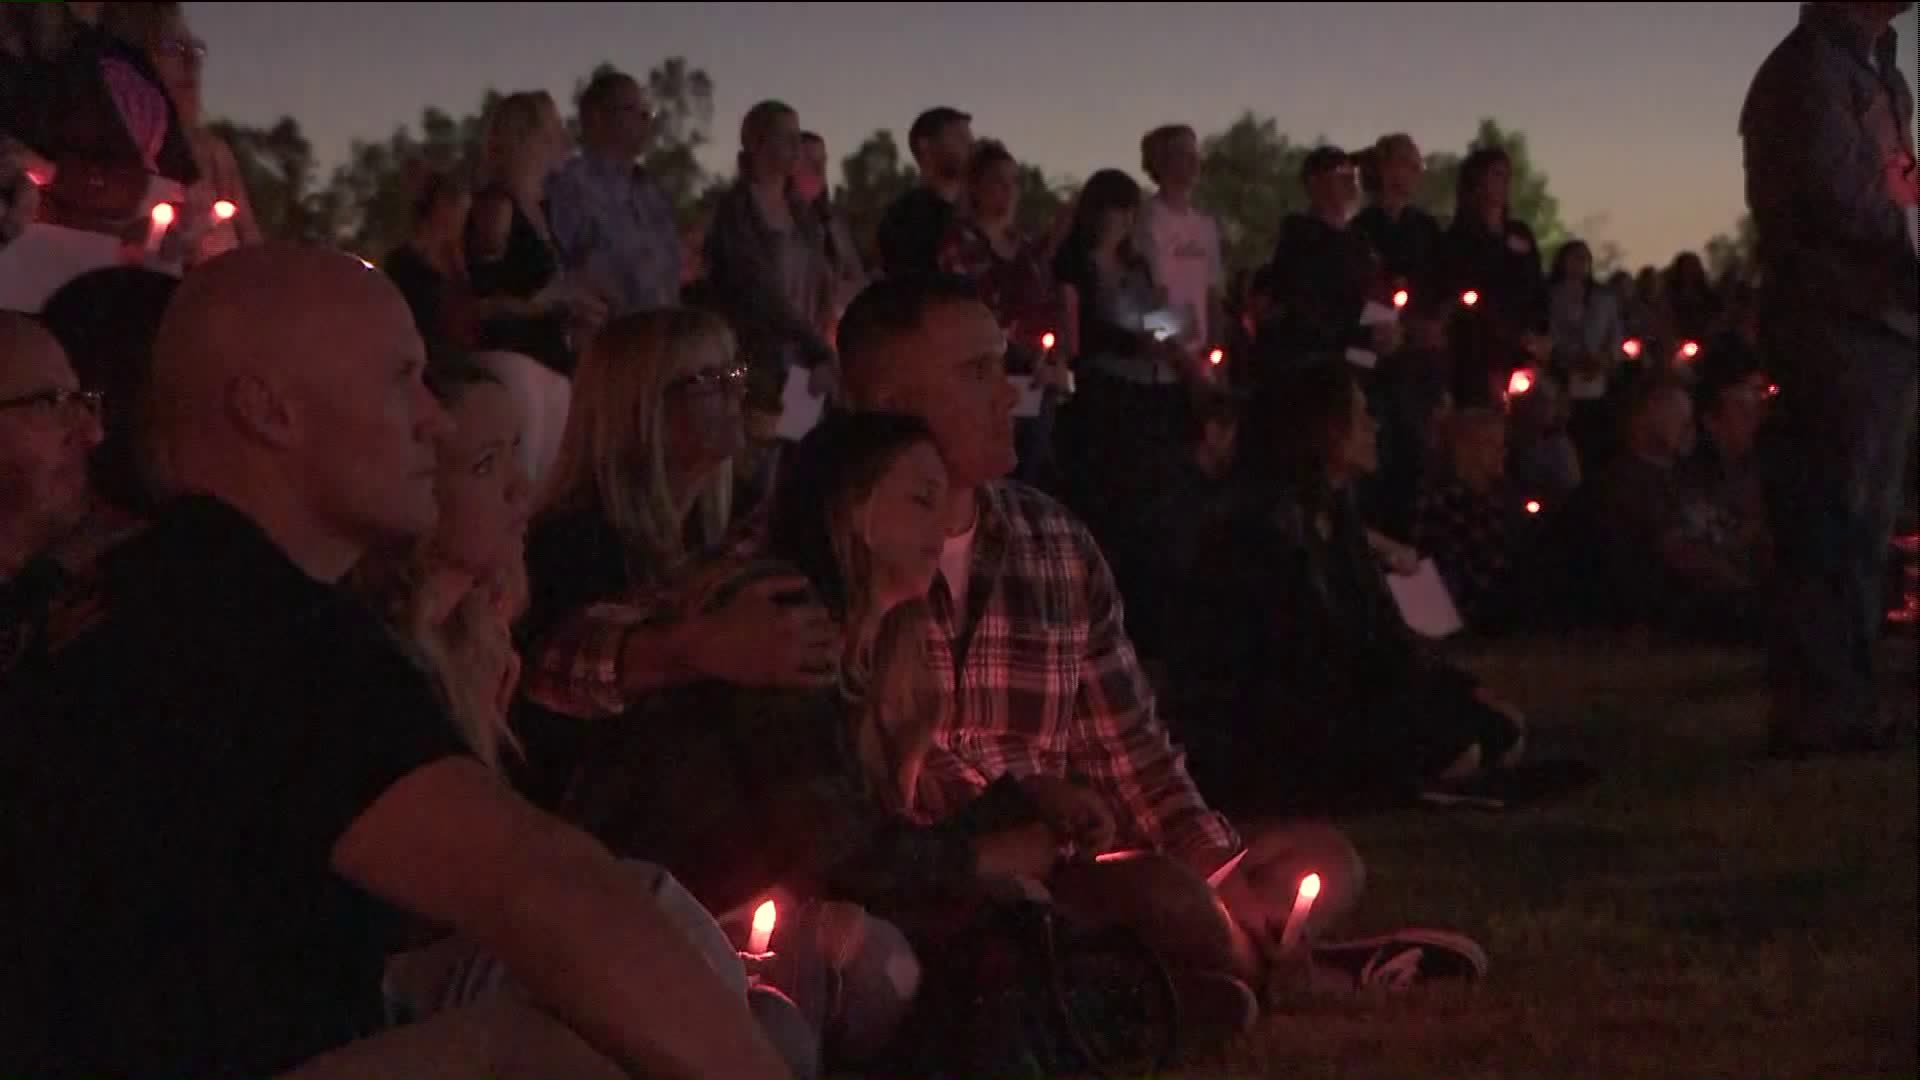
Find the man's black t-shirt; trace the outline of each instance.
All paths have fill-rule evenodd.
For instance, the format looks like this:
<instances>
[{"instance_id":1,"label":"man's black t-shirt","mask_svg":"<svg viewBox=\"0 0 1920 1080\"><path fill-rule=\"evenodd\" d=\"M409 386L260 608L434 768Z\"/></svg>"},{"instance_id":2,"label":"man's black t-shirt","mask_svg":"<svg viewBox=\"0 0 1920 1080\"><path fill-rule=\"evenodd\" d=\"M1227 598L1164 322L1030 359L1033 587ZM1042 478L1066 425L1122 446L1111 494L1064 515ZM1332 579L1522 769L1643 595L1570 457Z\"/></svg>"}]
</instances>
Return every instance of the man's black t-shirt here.
<instances>
[{"instance_id":1,"label":"man's black t-shirt","mask_svg":"<svg viewBox=\"0 0 1920 1080\"><path fill-rule=\"evenodd\" d=\"M349 825L396 781L429 763L463 752L429 679L370 613L339 590L304 576L249 519L216 500L190 497L164 507L150 531L113 554L106 565L106 615L0 701L12 749L0 766L0 1076L262 1078L380 1028L382 964L406 927L400 914L332 873L330 852Z\"/></svg>"},{"instance_id":2,"label":"man's black t-shirt","mask_svg":"<svg viewBox=\"0 0 1920 1080\"><path fill-rule=\"evenodd\" d=\"M927 186L917 186L889 207L878 230L877 239L884 274L891 277L930 273L937 269L939 246L955 217L955 207Z\"/></svg>"},{"instance_id":3,"label":"man's black t-shirt","mask_svg":"<svg viewBox=\"0 0 1920 1080\"><path fill-rule=\"evenodd\" d=\"M1389 280L1401 284L1409 290L1409 302L1415 310L1424 312L1445 311L1453 300L1441 295L1438 263L1443 231L1436 219L1418 207L1408 205L1396 216L1391 216L1378 204L1363 209L1350 223L1349 228L1368 241L1379 257L1382 270Z\"/></svg>"}]
</instances>

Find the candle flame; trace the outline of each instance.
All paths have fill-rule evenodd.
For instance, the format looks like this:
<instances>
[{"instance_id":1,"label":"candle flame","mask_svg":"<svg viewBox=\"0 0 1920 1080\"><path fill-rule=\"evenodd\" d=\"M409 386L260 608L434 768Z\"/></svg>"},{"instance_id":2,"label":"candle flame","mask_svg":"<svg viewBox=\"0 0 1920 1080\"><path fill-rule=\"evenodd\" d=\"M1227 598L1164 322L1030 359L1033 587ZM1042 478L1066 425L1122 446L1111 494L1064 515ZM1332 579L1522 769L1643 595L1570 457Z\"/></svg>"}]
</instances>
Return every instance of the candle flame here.
<instances>
[{"instance_id":1,"label":"candle flame","mask_svg":"<svg viewBox=\"0 0 1920 1080\"><path fill-rule=\"evenodd\" d=\"M777 919L777 910L775 902L770 899L765 901L756 908L753 917L748 952L753 953L766 953Z\"/></svg>"},{"instance_id":2,"label":"candle flame","mask_svg":"<svg viewBox=\"0 0 1920 1080\"><path fill-rule=\"evenodd\" d=\"M1642 349L1642 345L1639 339L1635 338L1629 338L1622 343L1621 350L1628 358L1637 358L1641 355Z\"/></svg>"},{"instance_id":3,"label":"candle flame","mask_svg":"<svg viewBox=\"0 0 1920 1080\"><path fill-rule=\"evenodd\" d=\"M1525 504L1525 509L1528 514L1538 514L1542 508L1542 504L1537 500L1528 500Z\"/></svg>"},{"instance_id":4,"label":"candle flame","mask_svg":"<svg viewBox=\"0 0 1920 1080\"><path fill-rule=\"evenodd\" d=\"M163 228L169 227L174 222L176 214L174 206L170 203L163 202L155 204L151 211L151 219L154 225Z\"/></svg>"},{"instance_id":5,"label":"candle flame","mask_svg":"<svg viewBox=\"0 0 1920 1080\"><path fill-rule=\"evenodd\" d=\"M1410 297L1408 290L1404 289L1399 289L1394 292L1392 298L1392 304L1397 309L1403 308L1409 303Z\"/></svg>"},{"instance_id":6,"label":"candle flame","mask_svg":"<svg viewBox=\"0 0 1920 1080\"><path fill-rule=\"evenodd\" d=\"M1475 290L1469 289L1464 292L1461 297L1462 303L1469 307L1476 306L1480 299L1480 294Z\"/></svg>"},{"instance_id":7,"label":"candle flame","mask_svg":"<svg viewBox=\"0 0 1920 1080\"><path fill-rule=\"evenodd\" d=\"M1533 375L1528 369L1515 370L1511 375L1507 392L1512 395L1520 395L1528 393L1533 387L1534 383Z\"/></svg>"},{"instance_id":8,"label":"candle flame","mask_svg":"<svg viewBox=\"0 0 1920 1080\"><path fill-rule=\"evenodd\" d=\"M1054 332L1048 331L1043 334L1040 340L1043 349L1050 350L1054 348L1057 340Z\"/></svg>"},{"instance_id":9,"label":"candle flame","mask_svg":"<svg viewBox=\"0 0 1920 1080\"><path fill-rule=\"evenodd\" d=\"M1317 898L1321 890L1322 883L1320 875L1316 873L1310 873L1302 878L1298 889L1299 895L1310 900Z\"/></svg>"},{"instance_id":10,"label":"candle flame","mask_svg":"<svg viewBox=\"0 0 1920 1080\"><path fill-rule=\"evenodd\" d=\"M212 211L215 219L222 222L232 219L237 213L237 206L230 200L222 199L217 201L213 204Z\"/></svg>"},{"instance_id":11,"label":"candle flame","mask_svg":"<svg viewBox=\"0 0 1920 1080\"><path fill-rule=\"evenodd\" d=\"M1680 351L1682 356L1690 360L1694 358L1699 354L1701 347L1696 341L1687 340L1681 346Z\"/></svg>"},{"instance_id":12,"label":"candle flame","mask_svg":"<svg viewBox=\"0 0 1920 1080\"><path fill-rule=\"evenodd\" d=\"M1217 347L1212 349L1209 355L1209 360L1211 364L1216 366L1222 363L1226 357L1223 349Z\"/></svg>"}]
</instances>

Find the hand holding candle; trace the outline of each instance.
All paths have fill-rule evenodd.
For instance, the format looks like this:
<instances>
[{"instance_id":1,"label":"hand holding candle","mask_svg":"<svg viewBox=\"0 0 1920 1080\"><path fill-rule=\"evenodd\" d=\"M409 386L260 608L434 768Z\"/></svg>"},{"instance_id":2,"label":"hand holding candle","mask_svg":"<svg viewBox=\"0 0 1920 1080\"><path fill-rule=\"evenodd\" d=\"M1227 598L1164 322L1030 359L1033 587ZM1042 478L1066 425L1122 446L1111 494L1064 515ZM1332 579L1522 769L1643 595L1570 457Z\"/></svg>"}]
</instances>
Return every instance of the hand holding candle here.
<instances>
[{"instance_id":1,"label":"hand holding candle","mask_svg":"<svg viewBox=\"0 0 1920 1080\"><path fill-rule=\"evenodd\" d=\"M1290 949L1299 943L1305 931L1307 919L1321 889L1321 879L1318 873L1309 873L1301 879L1293 906L1282 931L1280 943L1282 950Z\"/></svg>"}]
</instances>

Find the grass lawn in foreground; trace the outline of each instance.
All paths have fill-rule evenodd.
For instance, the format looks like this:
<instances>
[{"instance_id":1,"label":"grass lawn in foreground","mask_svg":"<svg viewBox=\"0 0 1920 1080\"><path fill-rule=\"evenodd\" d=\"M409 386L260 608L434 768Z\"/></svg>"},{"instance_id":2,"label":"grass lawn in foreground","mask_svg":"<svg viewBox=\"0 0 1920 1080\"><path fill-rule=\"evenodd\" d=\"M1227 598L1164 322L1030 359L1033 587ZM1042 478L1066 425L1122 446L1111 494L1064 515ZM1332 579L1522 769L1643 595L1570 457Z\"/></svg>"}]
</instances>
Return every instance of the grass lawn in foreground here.
<instances>
[{"instance_id":1,"label":"grass lawn in foreground","mask_svg":"<svg viewBox=\"0 0 1920 1080\"><path fill-rule=\"evenodd\" d=\"M1904 719L1900 747L1886 756L1777 763L1761 758L1765 723L1760 660L1751 654L1555 640L1506 645L1466 659L1468 666L1528 713L1537 754L1576 754L1606 770L1602 782L1558 804L1498 814L1461 810L1409 812L1345 822L1369 866L1368 892L1346 930L1358 935L1404 925L1458 928L1486 945L1491 977L1474 989L1379 1000L1293 1000L1225 1054L1184 1068L1183 1077L1504 1080L1764 1080L1855 1080L1916 1076L1917 867L1914 642L1904 637L1887 644L1899 680L1885 688Z\"/></svg>"}]
</instances>

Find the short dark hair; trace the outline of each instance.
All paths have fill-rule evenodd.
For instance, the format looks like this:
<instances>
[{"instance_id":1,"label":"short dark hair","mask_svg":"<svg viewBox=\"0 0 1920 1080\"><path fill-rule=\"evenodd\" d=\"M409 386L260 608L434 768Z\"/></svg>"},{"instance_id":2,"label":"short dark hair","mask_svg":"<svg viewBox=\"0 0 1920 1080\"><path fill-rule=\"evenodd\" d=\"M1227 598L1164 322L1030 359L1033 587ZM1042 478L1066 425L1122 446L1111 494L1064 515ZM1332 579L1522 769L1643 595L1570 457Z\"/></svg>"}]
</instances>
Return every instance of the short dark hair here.
<instances>
[{"instance_id":1,"label":"short dark hair","mask_svg":"<svg viewBox=\"0 0 1920 1080\"><path fill-rule=\"evenodd\" d=\"M949 128L960 123L971 123L971 115L949 106L938 106L922 112L914 121L909 131L908 142L910 152L917 153L919 145L925 141L938 138Z\"/></svg>"},{"instance_id":2,"label":"short dark hair","mask_svg":"<svg viewBox=\"0 0 1920 1080\"><path fill-rule=\"evenodd\" d=\"M1352 163L1352 157L1340 147L1329 145L1324 145L1315 148L1308 153L1303 160L1301 168L1301 180L1305 182L1321 174Z\"/></svg>"},{"instance_id":3,"label":"short dark hair","mask_svg":"<svg viewBox=\"0 0 1920 1080\"><path fill-rule=\"evenodd\" d=\"M609 68L594 75L579 95L576 104L582 123L597 119L611 108L614 95L626 85L640 86L638 80L623 71Z\"/></svg>"},{"instance_id":4,"label":"short dark hair","mask_svg":"<svg viewBox=\"0 0 1920 1080\"><path fill-rule=\"evenodd\" d=\"M883 278L862 290L847 308L839 324L836 341L845 381L857 398L859 389L872 377L876 364L884 362L882 355L891 342L920 330L929 312L945 304L978 302L978 291L968 279L952 274L929 272Z\"/></svg>"},{"instance_id":5,"label":"short dark hair","mask_svg":"<svg viewBox=\"0 0 1920 1080\"><path fill-rule=\"evenodd\" d=\"M1142 168L1157 184L1160 180L1158 164L1165 152L1168 143L1178 136L1185 135L1197 138L1197 133L1190 125L1182 123L1160 125L1142 136L1140 147Z\"/></svg>"},{"instance_id":6,"label":"short dark hair","mask_svg":"<svg viewBox=\"0 0 1920 1080\"><path fill-rule=\"evenodd\" d=\"M176 277L142 267L116 266L82 273L56 291L44 305L39 320L63 348L82 388L101 391L103 440L90 457L89 478L97 494L120 509L138 514L150 508L151 501L139 467L138 430L152 364L152 349L161 319L180 281Z\"/></svg>"},{"instance_id":7,"label":"short dark hair","mask_svg":"<svg viewBox=\"0 0 1920 1080\"><path fill-rule=\"evenodd\" d=\"M970 181L976 181L994 166L1004 163L1015 163L1015 159L1004 144L998 140L986 139L976 143L969 160L968 177Z\"/></svg>"},{"instance_id":8,"label":"short dark hair","mask_svg":"<svg viewBox=\"0 0 1920 1080\"><path fill-rule=\"evenodd\" d=\"M1456 216L1465 217L1470 209L1472 200L1476 198L1487 177L1495 167L1503 165L1511 169L1511 158L1505 149L1497 146L1482 146L1471 150L1459 167L1456 198Z\"/></svg>"}]
</instances>

